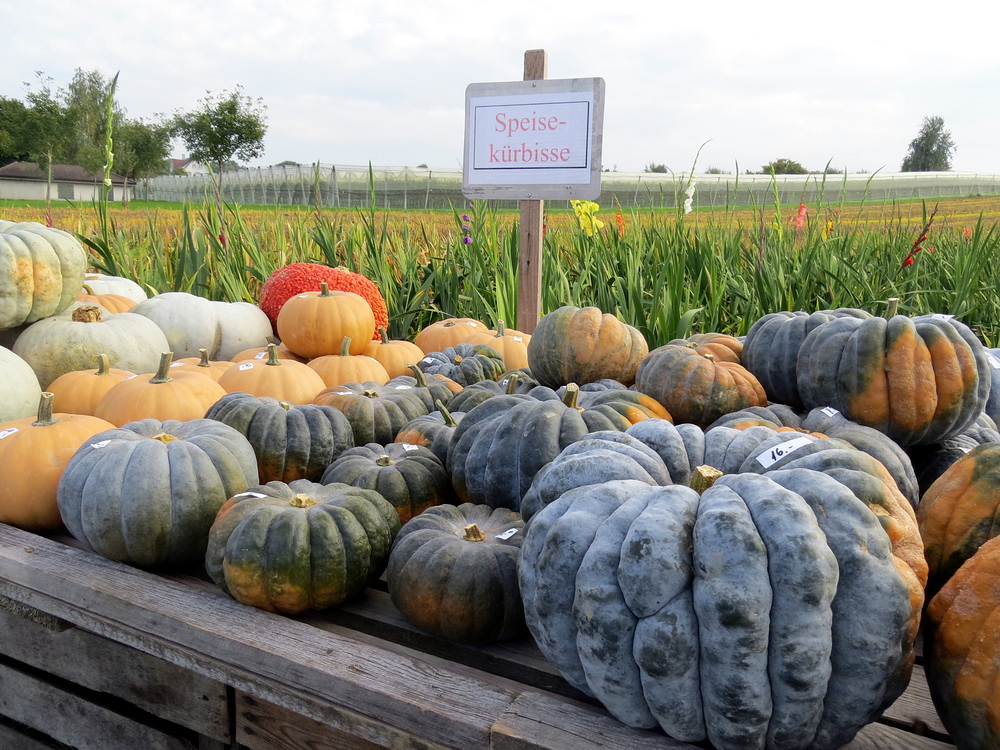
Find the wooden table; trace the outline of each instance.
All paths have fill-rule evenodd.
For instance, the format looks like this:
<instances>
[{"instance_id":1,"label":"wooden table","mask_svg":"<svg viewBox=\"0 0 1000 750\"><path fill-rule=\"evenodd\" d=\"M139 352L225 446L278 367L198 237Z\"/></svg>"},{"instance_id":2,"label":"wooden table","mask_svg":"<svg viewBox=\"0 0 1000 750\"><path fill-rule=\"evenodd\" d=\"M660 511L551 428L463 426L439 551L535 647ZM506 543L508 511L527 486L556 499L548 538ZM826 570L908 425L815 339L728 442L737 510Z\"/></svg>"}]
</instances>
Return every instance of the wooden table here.
<instances>
[{"instance_id":1,"label":"wooden table","mask_svg":"<svg viewBox=\"0 0 1000 750\"><path fill-rule=\"evenodd\" d=\"M103 559L67 538L39 536L0 524L0 749L35 750L60 747L129 750L246 748L264 750L493 748L497 750L591 750L613 748L636 750L690 750L696 746L672 740L658 732L630 729L566 683L539 652L530 638L484 647L460 646L422 634L402 620L383 588L373 588L353 602L322 613L296 617L276 615L239 604L198 575L152 573ZM908 690L877 724L870 725L848 747L854 750L954 750L931 704L919 662Z\"/></svg>"}]
</instances>

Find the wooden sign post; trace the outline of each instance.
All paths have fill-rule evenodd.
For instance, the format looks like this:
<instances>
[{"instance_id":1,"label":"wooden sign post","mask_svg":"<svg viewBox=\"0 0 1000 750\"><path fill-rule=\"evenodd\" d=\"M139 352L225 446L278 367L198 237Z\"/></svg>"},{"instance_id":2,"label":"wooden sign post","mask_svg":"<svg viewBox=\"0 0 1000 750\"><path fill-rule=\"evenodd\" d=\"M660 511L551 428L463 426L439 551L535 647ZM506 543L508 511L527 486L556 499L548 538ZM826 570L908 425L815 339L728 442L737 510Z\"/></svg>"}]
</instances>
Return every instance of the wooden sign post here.
<instances>
[{"instance_id":1,"label":"wooden sign post","mask_svg":"<svg viewBox=\"0 0 1000 750\"><path fill-rule=\"evenodd\" d=\"M544 210L544 200L520 200L520 226L518 312L517 329L528 334L532 333L540 318L541 309L542 253ZM526 50L524 57L524 71L523 80L544 80L547 76L547 53L543 49Z\"/></svg>"}]
</instances>

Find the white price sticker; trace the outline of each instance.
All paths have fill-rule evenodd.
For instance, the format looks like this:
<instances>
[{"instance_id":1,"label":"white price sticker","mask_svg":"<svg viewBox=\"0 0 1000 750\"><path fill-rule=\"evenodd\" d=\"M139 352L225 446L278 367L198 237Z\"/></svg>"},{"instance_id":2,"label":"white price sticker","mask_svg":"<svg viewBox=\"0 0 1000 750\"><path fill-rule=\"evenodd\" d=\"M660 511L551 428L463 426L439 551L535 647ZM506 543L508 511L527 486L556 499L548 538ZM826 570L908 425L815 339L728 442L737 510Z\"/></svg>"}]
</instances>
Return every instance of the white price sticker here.
<instances>
[{"instance_id":1,"label":"white price sticker","mask_svg":"<svg viewBox=\"0 0 1000 750\"><path fill-rule=\"evenodd\" d=\"M1000 369L1000 360L994 355L989 353L985 355L990 366L994 369Z\"/></svg>"},{"instance_id":2,"label":"white price sticker","mask_svg":"<svg viewBox=\"0 0 1000 750\"><path fill-rule=\"evenodd\" d=\"M519 342L523 341L523 337L519 336L512 336L512 339Z\"/></svg>"},{"instance_id":3,"label":"white price sticker","mask_svg":"<svg viewBox=\"0 0 1000 750\"><path fill-rule=\"evenodd\" d=\"M478 327L479 325L480 324L475 321L466 321L467 325L468 325L472 327Z\"/></svg>"},{"instance_id":4,"label":"white price sticker","mask_svg":"<svg viewBox=\"0 0 1000 750\"><path fill-rule=\"evenodd\" d=\"M937 313L930 316L931 319L945 321L949 321L953 319L955 315L947 314L943 314Z\"/></svg>"},{"instance_id":5,"label":"white price sticker","mask_svg":"<svg viewBox=\"0 0 1000 750\"><path fill-rule=\"evenodd\" d=\"M260 352L256 354L253 358L253 359L258 360L266 358L268 356L268 352L264 351L265 352Z\"/></svg>"},{"instance_id":6,"label":"white price sticker","mask_svg":"<svg viewBox=\"0 0 1000 750\"><path fill-rule=\"evenodd\" d=\"M411 444L403 443L403 450L406 451L410 451L417 450L420 446L415 445Z\"/></svg>"},{"instance_id":7,"label":"white price sticker","mask_svg":"<svg viewBox=\"0 0 1000 750\"><path fill-rule=\"evenodd\" d=\"M836 416L840 414L839 410L832 407L825 407L820 411L827 416L832 417Z\"/></svg>"},{"instance_id":8,"label":"white price sticker","mask_svg":"<svg viewBox=\"0 0 1000 750\"><path fill-rule=\"evenodd\" d=\"M267 496L263 493L256 492L250 491L240 493L234 496L234 498L246 497L253 498L262 498Z\"/></svg>"},{"instance_id":9,"label":"white price sticker","mask_svg":"<svg viewBox=\"0 0 1000 750\"><path fill-rule=\"evenodd\" d=\"M92 448L102 448L109 444L112 441L110 440L105 440L90 444Z\"/></svg>"},{"instance_id":10,"label":"white price sticker","mask_svg":"<svg viewBox=\"0 0 1000 750\"><path fill-rule=\"evenodd\" d=\"M403 390L412 389L412 386L405 384L401 384L396 386L395 385L395 390Z\"/></svg>"},{"instance_id":11,"label":"white price sticker","mask_svg":"<svg viewBox=\"0 0 1000 750\"><path fill-rule=\"evenodd\" d=\"M0 432L0 439L3 439L15 433L19 432L19 428L15 427L10 427Z\"/></svg>"},{"instance_id":12,"label":"white price sticker","mask_svg":"<svg viewBox=\"0 0 1000 750\"><path fill-rule=\"evenodd\" d=\"M755 458L763 468L768 468L778 462L780 459L801 448L812 443L812 439L808 437L802 437L786 441L774 446Z\"/></svg>"},{"instance_id":13,"label":"white price sticker","mask_svg":"<svg viewBox=\"0 0 1000 750\"><path fill-rule=\"evenodd\" d=\"M172 362L170 366L171 368L176 367L181 367L185 366L186 363L182 362Z\"/></svg>"},{"instance_id":14,"label":"white price sticker","mask_svg":"<svg viewBox=\"0 0 1000 750\"><path fill-rule=\"evenodd\" d=\"M421 362L426 363L430 363L435 362L433 358L428 356L422 359Z\"/></svg>"},{"instance_id":15,"label":"white price sticker","mask_svg":"<svg viewBox=\"0 0 1000 750\"><path fill-rule=\"evenodd\" d=\"M519 532L517 528L512 528L505 531L500 534L496 535L496 539L505 540L509 539Z\"/></svg>"},{"instance_id":16,"label":"white price sticker","mask_svg":"<svg viewBox=\"0 0 1000 750\"><path fill-rule=\"evenodd\" d=\"M250 362L246 362L238 365L238 370L243 371L247 370L254 369L254 363Z\"/></svg>"}]
</instances>

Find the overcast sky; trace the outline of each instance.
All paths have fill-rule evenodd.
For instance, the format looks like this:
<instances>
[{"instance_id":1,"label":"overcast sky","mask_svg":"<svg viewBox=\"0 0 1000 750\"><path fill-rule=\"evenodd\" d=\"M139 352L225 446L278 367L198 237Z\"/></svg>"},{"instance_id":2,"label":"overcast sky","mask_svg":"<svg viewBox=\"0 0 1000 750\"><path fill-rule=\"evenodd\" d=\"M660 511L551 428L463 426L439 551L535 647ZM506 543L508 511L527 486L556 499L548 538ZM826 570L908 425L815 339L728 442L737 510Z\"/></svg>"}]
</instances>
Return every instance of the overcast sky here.
<instances>
[{"instance_id":1,"label":"overcast sky","mask_svg":"<svg viewBox=\"0 0 1000 750\"><path fill-rule=\"evenodd\" d=\"M0 26L4 27L0 96L21 98L38 70L50 76L57 87L69 83L76 68L119 75L119 101L130 117L148 118L194 109L207 92L231 91L238 85L268 106L264 156L253 167L288 160L348 165L460 167L463 148L465 87L470 83L522 79L524 50L542 48L548 52L548 78L602 77L606 84L604 167L637 172L652 161L686 172L704 142L697 166L744 172L780 157L794 159L813 171L831 165L849 171L896 171L925 116L940 115L958 147L953 160L954 171L1000 174L1000 45L995 40L1000 11L990 3L889 2L881 0L825 2L614 2L521 0L487 3L474 0L285 0L281 3L252 0L0 0Z\"/></svg>"}]
</instances>

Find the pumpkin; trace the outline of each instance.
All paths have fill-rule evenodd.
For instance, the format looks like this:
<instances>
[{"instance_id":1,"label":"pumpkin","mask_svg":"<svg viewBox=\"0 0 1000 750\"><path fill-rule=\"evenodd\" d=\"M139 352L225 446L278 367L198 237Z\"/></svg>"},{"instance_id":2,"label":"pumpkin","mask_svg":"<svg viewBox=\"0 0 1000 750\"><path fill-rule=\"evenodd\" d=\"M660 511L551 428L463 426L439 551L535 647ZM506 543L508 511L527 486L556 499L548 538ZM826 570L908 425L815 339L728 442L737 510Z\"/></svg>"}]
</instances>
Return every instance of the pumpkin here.
<instances>
[{"instance_id":1,"label":"pumpkin","mask_svg":"<svg viewBox=\"0 0 1000 750\"><path fill-rule=\"evenodd\" d=\"M468 343L473 337L488 330L487 326L478 320L471 318L450 318L433 323L420 330L414 340L414 344L418 346L424 354L444 350L462 343Z\"/></svg>"},{"instance_id":2,"label":"pumpkin","mask_svg":"<svg viewBox=\"0 0 1000 750\"><path fill-rule=\"evenodd\" d=\"M684 742L710 741L715 749L798 747L831 750L847 743L902 692L909 678L921 590L910 569L895 556L891 538L854 489L828 474L808 469L784 469L766 474L726 474L701 494L682 486L651 486L638 480L612 481L570 489L531 518L522 547L519 575L527 625L540 649L572 685L601 701L616 718L633 727L658 728Z\"/></svg>"},{"instance_id":3,"label":"pumpkin","mask_svg":"<svg viewBox=\"0 0 1000 750\"><path fill-rule=\"evenodd\" d=\"M251 359L255 359L260 360L267 359L269 355L268 344L260 347L255 347L239 352L232 357L232 362L239 362ZM277 344L277 355L279 359L291 359L299 362L306 363L307 359L291 352L283 343Z\"/></svg>"},{"instance_id":4,"label":"pumpkin","mask_svg":"<svg viewBox=\"0 0 1000 750\"><path fill-rule=\"evenodd\" d=\"M800 410L803 405L797 381L797 361L800 348L807 335L813 330L823 324L840 317L870 318L871 314L863 310L852 308L841 308L834 310L823 310L811 313L803 311L785 311L768 314L760 318L752 325L744 339L740 362L758 379L771 401L787 405Z\"/></svg>"},{"instance_id":5,"label":"pumpkin","mask_svg":"<svg viewBox=\"0 0 1000 750\"><path fill-rule=\"evenodd\" d=\"M475 345L484 343L500 353L504 362L505 369L510 370L528 367L527 348L531 340L531 335L512 329L507 329L502 320L498 320L496 332L486 332L473 336L467 343Z\"/></svg>"},{"instance_id":6,"label":"pumpkin","mask_svg":"<svg viewBox=\"0 0 1000 750\"><path fill-rule=\"evenodd\" d=\"M278 335L291 352L309 359L340 352L343 338L351 338L350 354L361 354L371 339L375 326L375 320L371 308L362 296L349 292L331 291L326 282L322 282L320 292L305 292L294 296L283 305L277 321Z\"/></svg>"},{"instance_id":7,"label":"pumpkin","mask_svg":"<svg viewBox=\"0 0 1000 750\"><path fill-rule=\"evenodd\" d=\"M56 500L59 480L69 460L80 446L94 434L113 428L112 424L92 416L72 414L53 414L53 398L51 393L42 393L37 409L37 416L0 423L0 467L4 472L4 490L0 498L0 522L10 524L26 530L52 530L61 528L62 524Z\"/></svg>"},{"instance_id":8,"label":"pumpkin","mask_svg":"<svg viewBox=\"0 0 1000 750\"><path fill-rule=\"evenodd\" d=\"M685 346L692 349L701 355L710 354L718 361L741 363L741 357L743 349L743 342L736 337L721 333L709 332L710 333L695 334L684 339L675 339L667 342L668 345L674 345Z\"/></svg>"},{"instance_id":9,"label":"pumpkin","mask_svg":"<svg viewBox=\"0 0 1000 750\"><path fill-rule=\"evenodd\" d=\"M77 370L65 373L51 383L48 390L53 394L53 410L77 414L94 415L98 404L105 394L116 384L136 374L129 371L110 367L107 355L102 353L97 356L97 367L86 370Z\"/></svg>"},{"instance_id":10,"label":"pumpkin","mask_svg":"<svg viewBox=\"0 0 1000 750\"><path fill-rule=\"evenodd\" d=\"M156 324L134 313L123 313L104 316L97 306L84 305L74 310L70 319L54 317L34 323L20 335L14 345L14 351L32 366L43 388L47 388L56 378L71 371L91 368L97 356L104 353L112 367L136 373L150 373L157 369L161 353L169 348L166 338Z\"/></svg>"},{"instance_id":11,"label":"pumpkin","mask_svg":"<svg viewBox=\"0 0 1000 750\"><path fill-rule=\"evenodd\" d=\"M482 505L462 504L458 506L444 505L430 508L404 525L397 536L391 552L386 573L388 590L393 603L408 622L427 633L459 643L485 643L515 638L526 632L517 578L517 563L523 537L523 523L514 511Z\"/></svg>"},{"instance_id":12,"label":"pumpkin","mask_svg":"<svg viewBox=\"0 0 1000 750\"><path fill-rule=\"evenodd\" d=\"M448 474L440 460L427 448L405 443L392 443L385 445L371 443L347 449L328 466L321 479L322 484L341 483L373 490L382 495L395 509L402 524L433 506L452 502L454 498Z\"/></svg>"},{"instance_id":13,"label":"pumpkin","mask_svg":"<svg viewBox=\"0 0 1000 750\"><path fill-rule=\"evenodd\" d=\"M0 423L34 415L42 392L36 375L28 363L9 349L0 346L0 380L4 385L4 394L0 401Z\"/></svg>"},{"instance_id":14,"label":"pumpkin","mask_svg":"<svg viewBox=\"0 0 1000 750\"><path fill-rule=\"evenodd\" d=\"M437 402L448 404L455 395L462 393L465 389L462 385L443 375L425 375L421 369L415 364L411 364L407 367L412 372L412 376L404 375L393 378L385 384L387 391L396 391L405 392L419 399L428 411L436 409Z\"/></svg>"},{"instance_id":15,"label":"pumpkin","mask_svg":"<svg viewBox=\"0 0 1000 750\"><path fill-rule=\"evenodd\" d=\"M49 317L68 307L82 287L87 264L87 254L80 242L67 232L32 222L17 223L0 220L0 331Z\"/></svg>"},{"instance_id":16,"label":"pumpkin","mask_svg":"<svg viewBox=\"0 0 1000 750\"><path fill-rule=\"evenodd\" d=\"M410 375L410 366L414 364L424 356L424 352L414 343L404 340L390 340L385 327L381 325L378 329L378 337L370 342L362 353L366 356L376 359L386 370L390 379Z\"/></svg>"},{"instance_id":17,"label":"pumpkin","mask_svg":"<svg viewBox=\"0 0 1000 750\"><path fill-rule=\"evenodd\" d=\"M309 404L297 405L267 397L258 397L242 392L227 393L208 409L205 416L233 427L250 441L256 455L260 482L276 481L289 482L299 479L318 481L328 466L346 450L355 445L353 431L346 417L340 412L330 407Z\"/></svg>"},{"instance_id":18,"label":"pumpkin","mask_svg":"<svg viewBox=\"0 0 1000 750\"><path fill-rule=\"evenodd\" d=\"M205 556L205 567L212 580L237 601L270 611L292 614L335 606L358 593L384 570L393 539L400 528L395 510L376 492L339 484L324 486L303 479L289 483L271 482L234 495L220 509L212 526Z\"/></svg>"},{"instance_id":19,"label":"pumpkin","mask_svg":"<svg viewBox=\"0 0 1000 750\"><path fill-rule=\"evenodd\" d=\"M928 589L932 597L966 560L970 558L986 541L1000 534L1000 443L987 443L978 446L951 465L930 487L921 499L917 514L926 557L930 570Z\"/></svg>"},{"instance_id":20,"label":"pumpkin","mask_svg":"<svg viewBox=\"0 0 1000 750\"><path fill-rule=\"evenodd\" d=\"M815 328L803 341L797 364L797 384L805 408L832 407L854 422L878 429L905 448L914 445L935 443L961 433L976 420L986 403L991 384L983 346L966 325L946 316L928 315L911 318L897 314L890 319L841 317Z\"/></svg>"},{"instance_id":21,"label":"pumpkin","mask_svg":"<svg viewBox=\"0 0 1000 750\"><path fill-rule=\"evenodd\" d=\"M246 302L211 301L186 292L166 292L138 303L130 312L147 317L158 325L168 340L168 347L178 358L197 357L201 348L208 349L210 360L231 361L234 355L246 349L267 345L271 332L271 326L265 314L256 306Z\"/></svg>"},{"instance_id":22,"label":"pumpkin","mask_svg":"<svg viewBox=\"0 0 1000 750\"><path fill-rule=\"evenodd\" d=\"M640 332L608 313L603 313L596 307L564 306L543 316L533 332L528 348L528 363L533 376L540 384L554 388L573 382L581 385L609 377L629 386L634 382L639 362L648 354L648 345Z\"/></svg>"},{"instance_id":23,"label":"pumpkin","mask_svg":"<svg viewBox=\"0 0 1000 750\"><path fill-rule=\"evenodd\" d=\"M347 382L357 382L372 381L384 384L390 379L389 374L384 366L377 360L365 354L351 355L350 350L352 340L349 336L343 338L339 355L324 355L310 360L307 365L319 374L324 383L324 387L332 387Z\"/></svg>"},{"instance_id":24,"label":"pumpkin","mask_svg":"<svg viewBox=\"0 0 1000 750\"><path fill-rule=\"evenodd\" d=\"M233 361L223 360L210 361L207 349L203 348L199 350L199 357L187 357L175 360L171 365L172 370L179 368L190 370L206 375L210 377L218 382L221 377L234 363Z\"/></svg>"},{"instance_id":25,"label":"pumpkin","mask_svg":"<svg viewBox=\"0 0 1000 750\"><path fill-rule=\"evenodd\" d=\"M958 435L935 444L920 446L912 446L906 450L915 471L921 497L925 494L932 484L957 461L979 445L991 442L1000 442L1000 434L994 421L984 412L970 428Z\"/></svg>"},{"instance_id":26,"label":"pumpkin","mask_svg":"<svg viewBox=\"0 0 1000 750\"><path fill-rule=\"evenodd\" d=\"M666 408L676 421L693 423L706 428L722 415L752 406L763 406L767 404L767 396L757 379L740 364L716 360L711 354L702 355L692 348L673 345L665 345L650 352L640 363L636 373L636 389L652 397Z\"/></svg>"},{"instance_id":27,"label":"pumpkin","mask_svg":"<svg viewBox=\"0 0 1000 750\"><path fill-rule=\"evenodd\" d=\"M926 674L931 696L942 722L959 750L977 750L1000 747L1000 692L996 688L1000 666L1000 537L986 543L964 563L928 605L925 621Z\"/></svg>"},{"instance_id":28,"label":"pumpkin","mask_svg":"<svg viewBox=\"0 0 1000 750\"><path fill-rule=\"evenodd\" d=\"M76 300L84 303L97 305L112 313L127 312L138 303L136 301L127 296L110 293L99 294L95 293L85 284L82 292L77 296Z\"/></svg>"},{"instance_id":29,"label":"pumpkin","mask_svg":"<svg viewBox=\"0 0 1000 750\"><path fill-rule=\"evenodd\" d=\"M137 303L149 298L146 292L137 282L127 278L99 273L86 273L83 282L93 295L113 294L119 296L127 297Z\"/></svg>"},{"instance_id":30,"label":"pumpkin","mask_svg":"<svg viewBox=\"0 0 1000 750\"><path fill-rule=\"evenodd\" d=\"M386 444L391 442L408 421L428 413L428 409L420 399L408 391L393 389L374 382L347 383L320 391L312 403L330 406L344 413L353 428L356 444L361 445L369 443Z\"/></svg>"},{"instance_id":31,"label":"pumpkin","mask_svg":"<svg viewBox=\"0 0 1000 750\"><path fill-rule=\"evenodd\" d=\"M353 272L344 267L331 267L315 263L298 262L279 268L269 276L262 286L260 294L260 307L268 317L277 335L277 321L281 309L288 300L301 293L321 290L321 283L326 283L330 290L355 293L363 297L371 308L376 327L388 328L388 314L385 301L376 284L362 274ZM367 339L377 338L378 334L374 331Z\"/></svg>"},{"instance_id":32,"label":"pumpkin","mask_svg":"<svg viewBox=\"0 0 1000 750\"><path fill-rule=\"evenodd\" d=\"M442 375L464 386L487 379L497 379L505 370L503 359L499 352L485 344L461 343L440 351L430 352L416 364L427 375Z\"/></svg>"},{"instance_id":33,"label":"pumpkin","mask_svg":"<svg viewBox=\"0 0 1000 750\"><path fill-rule=\"evenodd\" d=\"M426 415L417 417L406 424L395 437L394 442L411 444L426 447L437 456L443 465L447 466L447 457L455 430L466 414L462 412L453 412L446 408L442 403L438 402L438 408Z\"/></svg>"},{"instance_id":34,"label":"pumpkin","mask_svg":"<svg viewBox=\"0 0 1000 750\"><path fill-rule=\"evenodd\" d=\"M58 486L57 499L60 514L69 532L106 558L147 567L203 562L213 519L227 499L258 484L257 463L250 442L234 428L210 419L192 419L185 421L142 419L119 428L101 432L84 442L69 461Z\"/></svg>"},{"instance_id":35,"label":"pumpkin","mask_svg":"<svg viewBox=\"0 0 1000 750\"><path fill-rule=\"evenodd\" d=\"M276 345L268 344L269 358L265 361L255 359L234 363L220 376L218 382L225 392L245 392L257 396L266 396L296 404L310 403L316 395L326 387L321 376L306 364L291 360L278 358Z\"/></svg>"},{"instance_id":36,"label":"pumpkin","mask_svg":"<svg viewBox=\"0 0 1000 750\"><path fill-rule=\"evenodd\" d=\"M226 393L225 389L207 375L189 371L171 371L172 352L163 352L157 373L137 375L123 380L108 389L95 408L95 415L119 427L133 421L151 418L159 420L189 420L203 418L208 408Z\"/></svg>"}]
</instances>

